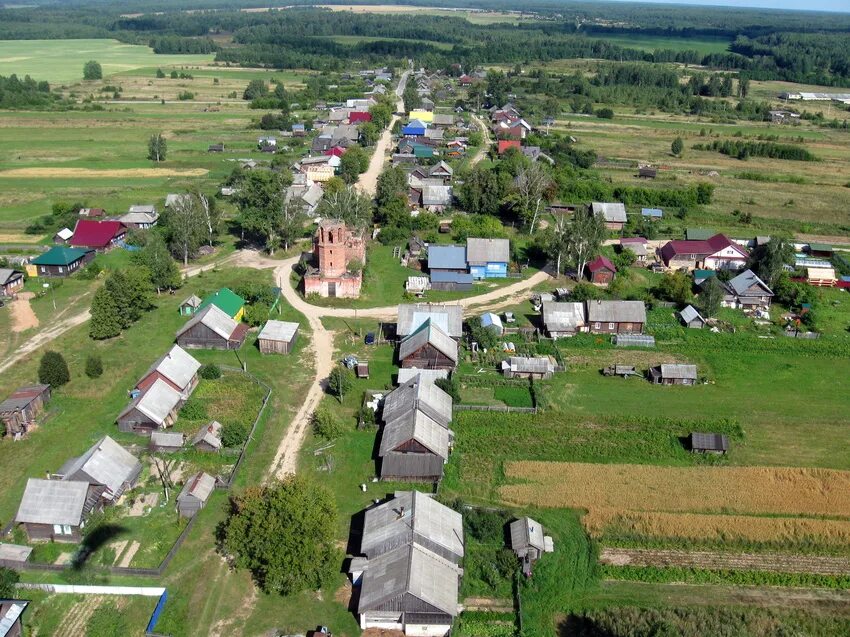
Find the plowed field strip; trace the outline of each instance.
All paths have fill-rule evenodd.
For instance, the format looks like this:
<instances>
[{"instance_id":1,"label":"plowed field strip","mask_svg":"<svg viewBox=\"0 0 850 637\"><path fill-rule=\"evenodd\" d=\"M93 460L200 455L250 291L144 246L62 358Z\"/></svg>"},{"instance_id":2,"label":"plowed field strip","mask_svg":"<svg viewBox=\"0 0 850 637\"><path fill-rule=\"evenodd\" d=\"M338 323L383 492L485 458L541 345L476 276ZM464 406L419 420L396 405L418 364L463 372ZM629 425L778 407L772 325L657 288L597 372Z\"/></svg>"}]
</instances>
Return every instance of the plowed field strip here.
<instances>
[{"instance_id":1,"label":"plowed field strip","mask_svg":"<svg viewBox=\"0 0 850 637\"><path fill-rule=\"evenodd\" d=\"M712 570L751 570L790 573L806 573L826 575L850 575L850 558L795 555L733 553L698 551L604 548L601 552L599 560L604 564L616 566L640 566L697 568Z\"/></svg>"}]
</instances>

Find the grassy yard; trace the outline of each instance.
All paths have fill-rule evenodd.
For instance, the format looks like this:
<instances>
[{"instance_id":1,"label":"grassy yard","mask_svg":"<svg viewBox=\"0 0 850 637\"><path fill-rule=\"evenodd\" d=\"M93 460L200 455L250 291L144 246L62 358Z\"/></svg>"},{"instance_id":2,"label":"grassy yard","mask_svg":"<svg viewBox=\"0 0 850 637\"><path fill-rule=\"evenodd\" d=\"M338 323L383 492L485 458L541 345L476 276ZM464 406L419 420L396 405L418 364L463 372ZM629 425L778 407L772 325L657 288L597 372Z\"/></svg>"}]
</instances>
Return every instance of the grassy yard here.
<instances>
[{"instance_id":1,"label":"grassy yard","mask_svg":"<svg viewBox=\"0 0 850 637\"><path fill-rule=\"evenodd\" d=\"M627 48L635 49L652 52L658 49L680 51L695 50L704 55L727 52L730 42L727 38L699 38L685 37L681 38L634 34L619 34L592 35L586 37L602 39Z\"/></svg>"}]
</instances>

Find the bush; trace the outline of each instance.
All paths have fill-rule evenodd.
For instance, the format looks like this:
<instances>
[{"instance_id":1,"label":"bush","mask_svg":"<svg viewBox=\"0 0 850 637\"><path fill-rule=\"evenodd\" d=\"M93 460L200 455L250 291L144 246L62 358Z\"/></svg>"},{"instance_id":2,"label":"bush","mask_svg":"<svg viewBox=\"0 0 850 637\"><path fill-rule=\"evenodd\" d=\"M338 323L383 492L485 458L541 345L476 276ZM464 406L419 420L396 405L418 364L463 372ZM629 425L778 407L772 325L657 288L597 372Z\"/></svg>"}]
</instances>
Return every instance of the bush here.
<instances>
[{"instance_id":1,"label":"bush","mask_svg":"<svg viewBox=\"0 0 850 637\"><path fill-rule=\"evenodd\" d=\"M12 569L4 567L0 567L0 599L8 599L15 598L15 586L19 581L19 574Z\"/></svg>"},{"instance_id":2,"label":"bush","mask_svg":"<svg viewBox=\"0 0 850 637\"><path fill-rule=\"evenodd\" d=\"M92 354L87 357L85 367L85 373L88 377L93 379L101 376L103 372L103 365L101 357L95 354Z\"/></svg>"},{"instance_id":3,"label":"bush","mask_svg":"<svg viewBox=\"0 0 850 637\"><path fill-rule=\"evenodd\" d=\"M219 379L222 375L221 368L217 365L209 363L202 366L199 371L199 376L204 379L209 380L214 380Z\"/></svg>"},{"instance_id":4,"label":"bush","mask_svg":"<svg viewBox=\"0 0 850 637\"><path fill-rule=\"evenodd\" d=\"M203 420L208 418L206 404L195 398L190 398L180 410L180 417L190 420Z\"/></svg>"},{"instance_id":5,"label":"bush","mask_svg":"<svg viewBox=\"0 0 850 637\"><path fill-rule=\"evenodd\" d=\"M312 420L313 429L315 434L327 440L333 440L341 436L344 432L344 426L340 419L332 412L324 408L320 407L314 412Z\"/></svg>"},{"instance_id":6,"label":"bush","mask_svg":"<svg viewBox=\"0 0 850 637\"><path fill-rule=\"evenodd\" d=\"M435 385L447 393L452 397L454 403L457 404L461 402L460 386L456 377L453 374L450 378L444 379L438 379L435 381Z\"/></svg>"},{"instance_id":7,"label":"bush","mask_svg":"<svg viewBox=\"0 0 850 637\"><path fill-rule=\"evenodd\" d=\"M221 434L222 445L227 448L234 447L239 447L244 444L247 440L250 432L250 428L248 424L241 422L231 422L223 424Z\"/></svg>"},{"instance_id":8,"label":"bush","mask_svg":"<svg viewBox=\"0 0 850 637\"><path fill-rule=\"evenodd\" d=\"M69 369L64 358L59 352L53 351L47 351L42 357L39 365L38 376L40 383L47 384L54 388L60 387L70 381L70 377Z\"/></svg>"},{"instance_id":9,"label":"bush","mask_svg":"<svg viewBox=\"0 0 850 637\"><path fill-rule=\"evenodd\" d=\"M502 510L490 510L478 508L462 509L465 530L471 537L479 542L495 544L503 542L505 527L510 518L509 514Z\"/></svg>"},{"instance_id":10,"label":"bush","mask_svg":"<svg viewBox=\"0 0 850 637\"><path fill-rule=\"evenodd\" d=\"M246 305L245 308L244 318L245 322L254 327L258 326L264 323L268 320L270 312L270 307L263 303L254 303L256 304Z\"/></svg>"},{"instance_id":11,"label":"bush","mask_svg":"<svg viewBox=\"0 0 850 637\"><path fill-rule=\"evenodd\" d=\"M608 108L601 108L595 112L596 118L607 119L614 119L614 113L612 109Z\"/></svg>"}]
</instances>

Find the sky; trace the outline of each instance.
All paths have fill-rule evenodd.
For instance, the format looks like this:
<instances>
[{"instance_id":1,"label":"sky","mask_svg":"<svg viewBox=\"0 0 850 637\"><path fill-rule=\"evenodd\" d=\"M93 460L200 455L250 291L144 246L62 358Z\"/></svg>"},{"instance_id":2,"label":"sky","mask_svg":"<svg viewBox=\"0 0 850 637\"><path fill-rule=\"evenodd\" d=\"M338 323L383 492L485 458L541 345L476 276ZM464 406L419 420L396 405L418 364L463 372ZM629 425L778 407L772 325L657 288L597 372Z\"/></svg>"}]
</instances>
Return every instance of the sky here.
<instances>
[{"instance_id":1,"label":"sky","mask_svg":"<svg viewBox=\"0 0 850 637\"><path fill-rule=\"evenodd\" d=\"M803 2L796 0L640 0L645 2L668 4L709 5L719 6L750 7L774 9L781 9L819 11L828 11L850 13L850 0L810 0Z\"/></svg>"}]
</instances>

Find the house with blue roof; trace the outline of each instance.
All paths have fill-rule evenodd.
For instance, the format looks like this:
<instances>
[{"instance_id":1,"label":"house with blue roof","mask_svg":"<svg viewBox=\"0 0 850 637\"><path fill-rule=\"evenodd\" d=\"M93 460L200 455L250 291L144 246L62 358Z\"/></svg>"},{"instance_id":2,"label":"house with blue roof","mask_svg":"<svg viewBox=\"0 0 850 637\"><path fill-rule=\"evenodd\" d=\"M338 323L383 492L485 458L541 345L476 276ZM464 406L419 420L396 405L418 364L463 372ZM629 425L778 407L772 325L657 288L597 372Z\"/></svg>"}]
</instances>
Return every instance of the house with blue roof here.
<instances>
[{"instance_id":1,"label":"house with blue roof","mask_svg":"<svg viewBox=\"0 0 850 637\"><path fill-rule=\"evenodd\" d=\"M456 245L443 245L431 244L428 248L428 266L429 270L432 275L436 272L447 272L464 273L468 272L465 247Z\"/></svg>"},{"instance_id":2,"label":"house with blue roof","mask_svg":"<svg viewBox=\"0 0 850 637\"><path fill-rule=\"evenodd\" d=\"M414 137L419 137L424 136L428 126L420 120L414 119L404 126L402 128L402 135Z\"/></svg>"}]
</instances>

